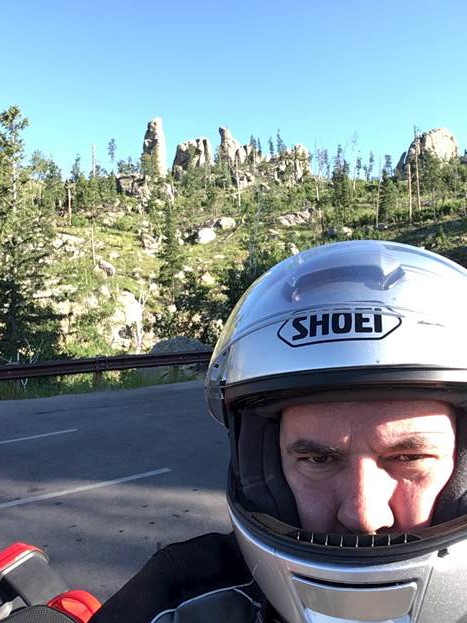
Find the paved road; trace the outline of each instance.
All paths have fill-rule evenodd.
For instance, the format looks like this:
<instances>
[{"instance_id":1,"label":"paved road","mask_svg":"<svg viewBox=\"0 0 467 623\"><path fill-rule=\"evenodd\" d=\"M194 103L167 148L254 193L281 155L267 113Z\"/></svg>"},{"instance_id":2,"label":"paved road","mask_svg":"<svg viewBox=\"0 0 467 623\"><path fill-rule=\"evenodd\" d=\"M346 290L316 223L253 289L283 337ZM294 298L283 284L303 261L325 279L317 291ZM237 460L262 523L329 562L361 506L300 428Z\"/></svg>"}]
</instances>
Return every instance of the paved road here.
<instances>
[{"instance_id":1,"label":"paved road","mask_svg":"<svg viewBox=\"0 0 467 623\"><path fill-rule=\"evenodd\" d=\"M0 403L0 547L19 539L45 548L55 565L73 587L91 589L99 598L105 599L124 583L162 545L212 530L227 532L229 528L223 492L228 460L228 445L225 430L207 415L200 382L190 382L133 390Z\"/></svg>"}]
</instances>

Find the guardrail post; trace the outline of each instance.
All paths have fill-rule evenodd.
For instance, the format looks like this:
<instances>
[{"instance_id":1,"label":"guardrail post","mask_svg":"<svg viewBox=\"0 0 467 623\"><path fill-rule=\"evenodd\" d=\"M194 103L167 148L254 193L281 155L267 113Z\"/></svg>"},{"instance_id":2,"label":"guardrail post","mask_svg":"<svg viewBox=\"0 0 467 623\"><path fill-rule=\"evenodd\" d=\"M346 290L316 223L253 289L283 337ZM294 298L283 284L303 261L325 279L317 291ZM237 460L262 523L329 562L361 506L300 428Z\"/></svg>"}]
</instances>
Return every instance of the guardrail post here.
<instances>
[{"instance_id":1,"label":"guardrail post","mask_svg":"<svg viewBox=\"0 0 467 623\"><path fill-rule=\"evenodd\" d=\"M170 366L169 371L168 377L169 381L170 382L174 383L179 382L180 378L180 366L176 365L172 365L174 366Z\"/></svg>"},{"instance_id":2,"label":"guardrail post","mask_svg":"<svg viewBox=\"0 0 467 623\"><path fill-rule=\"evenodd\" d=\"M100 370L96 370L93 374L93 388L97 389L102 388L103 384L103 372Z\"/></svg>"}]
</instances>

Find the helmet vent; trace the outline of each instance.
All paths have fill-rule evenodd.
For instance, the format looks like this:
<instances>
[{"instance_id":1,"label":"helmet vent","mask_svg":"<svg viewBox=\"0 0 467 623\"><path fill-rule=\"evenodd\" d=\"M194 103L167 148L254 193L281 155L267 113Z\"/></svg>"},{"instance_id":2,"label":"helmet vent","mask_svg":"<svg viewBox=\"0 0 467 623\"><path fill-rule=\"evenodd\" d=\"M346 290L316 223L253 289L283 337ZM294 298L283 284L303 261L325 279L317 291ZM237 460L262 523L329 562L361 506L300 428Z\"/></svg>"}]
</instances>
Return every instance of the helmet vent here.
<instances>
[{"instance_id":1,"label":"helmet vent","mask_svg":"<svg viewBox=\"0 0 467 623\"><path fill-rule=\"evenodd\" d=\"M284 536L303 543L308 543L317 546L324 546L339 549L383 548L395 545L403 545L420 541L422 537L409 533L361 534L349 534L325 533L301 530L263 513L251 513L253 518L274 533Z\"/></svg>"},{"instance_id":2,"label":"helmet vent","mask_svg":"<svg viewBox=\"0 0 467 623\"><path fill-rule=\"evenodd\" d=\"M388 534L345 534L327 533L307 532L296 529L295 539L302 542L307 542L314 545L328 546L340 548L374 548L385 547L410 543L421 540L418 536L408 533Z\"/></svg>"}]
</instances>

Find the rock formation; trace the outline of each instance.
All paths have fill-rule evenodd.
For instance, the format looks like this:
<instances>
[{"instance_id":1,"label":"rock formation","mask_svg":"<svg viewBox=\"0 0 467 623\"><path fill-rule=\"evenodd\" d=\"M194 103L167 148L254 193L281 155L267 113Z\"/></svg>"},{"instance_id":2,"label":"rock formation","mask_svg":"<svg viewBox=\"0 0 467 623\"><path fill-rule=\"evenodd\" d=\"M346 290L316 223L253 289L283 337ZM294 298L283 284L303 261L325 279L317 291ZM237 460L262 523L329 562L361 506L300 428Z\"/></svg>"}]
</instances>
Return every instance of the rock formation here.
<instances>
[{"instance_id":1,"label":"rock formation","mask_svg":"<svg viewBox=\"0 0 467 623\"><path fill-rule=\"evenodd\" d=\"M308 149L304 145L298 144L293 147L292 151L292 155L294 163L294 177L296 182L301 181L306 175L310 173L310 155Z\"/></svg>"},{"instance_id":2,"label":"rock formation","mask_svg":"<svg viewBox=\"0 0 467 623\"><path fill-rule=\"evenodd\" d=\"M219 130L221 141L219 151L220 156L228 161L230 165L241 165L248 163L253 165L261 162L262 158L260 154L249 144L241 145L232 135L228 128L220 127Z\"/></svg>"},{"instance_id":3,"label":"rock formation","mask_svg":"<svg viewBox=\"0 0 467 623\"><path fill-rule=\"evenodd\" d=\"M124 289L117 297L115 310L109 321L109 324L111 332L109 338L111 348L115 350L123 350L127 351L132 350L139 352L141 347L143 332L143 308L140 302L136 298L134 294Z\"/></svg>"},{"instance_id":4,"label":"rock formation","mask_svg":"<svg viewBox=\"0 0 467 623\"><path fill-rule=\"evenodd\" d=\"M303 225L308 225L316 219L316 212L312 208L308 208L301 211L279 215L277 218L278 223L284 227L297 227Z\"/></svg>"},{"instance_id":5,"label":"rock formation","mask_svg":"<svg viewBox=\"0 0 467 623\"><path fill-rule=\"evenodd\" d=\"M397 165L396 170L403 178L405 176L406 166L415 159L415 154L419 156L424 153L428 152L445 161L458 157L458 147L456 139L450 131L444 128L437 128L423 133L412 141L407 152L402 154Z\"/></svg>"},{"instance_id":6,"label":"rock formation","mask_svg":"<svg viewBox=\"0 0 467 623\"><path fill-rule=\"evenodd\" d=\"M302 145L296 145L274 156L264 156L251 144L240 144L227 127L220 127L219 157L229 165L232 181L241 191L257 183L258 178L271 180L290 186L302 182L310 173L308 149ZM213 164L213 151L209 139L201 137L178 144L171 171L176 181L189 169L209 167ZM166 145L161 118L156 118L148 123L143 144L143 156L155 156L153 161L149 165L156 164L158 176L166 177ZM150 175L144 172L118 173L116 179L118 192L137 198L142 206L148 203L150 192ZM167 196L173 199L173 188L167 185Z\"/></svg>"},{"instance_id":7,"label":"rock formation","mask_svg":"<svg viewBox=\"0 0 467 623\"><path fill-rule=\"evenodd\" d=\"M306 176L310 174L309 157L308 149L302 145L296 145L291 148L287 149L281 153L273 156L267 156L265 160L268 164L270 169L270 177L277 182L290 186L296 183L300 183Z\"/></svg>"},{"instance_id":8,"label":"rock formation","mask_svg":"<svg viewBox=\"0 0 467 623\"><path fill-rule=\"evenodd\" d=\"M116 176L117 191L126 195L135 197L144 202L148 201L148 189L143 175L139 173L117 173Z\"/></svg>"},{"instance_id":9,"label":"rock formation","mask_svg":"<svg viewBox=\"0 0 467 623\"><path fill-rule=\"evenodd\" d=\"M240 143L233 137L229 129L224 127L219 127L219 133L221 138L221 142L220 146L219 151L221 157L226 159L231 164L235 163L236 154L240 147Z\"/></svg>"},{"instance_id":10,"label":"rock formation","mask_svg":"<svg viewBox=\"0 0 467 623\"><path fill-rule=\"evenodd\" d=\"M146 132L144 137L143 148L143 155L154 155L157 168L157 174L163 177L165 176L167 171L166 158L166 143L162 125L162 118L156 118L148 123Z\"/></svg>"},{"instance_id":11,"label":"rock formation","mask_svg":"<svg viewBox=\"0 0 467 623\"><path fill-rule=\"evenodd\" d=\"M212 161L212 148L210 142L207 138L198 138L196 139L187 141L178 145L172 168L175 179L179 179L184 172L191 168L202 168L207 164L211 165Z\"/></svg>"},{"instance_id":12,"label":"rock formation","mask_svg":"<svg viewBox=\"0 0 467 623\"><path fill-rule=\"evenodd\" d=\"M268 164L269 168L268 176L278 182L291 185L301 182L306 175L310 173L309 160L309 151L302 145L296 145L275 156L264 157L250 144L241 145L232 135L229 129L221 127L219 131L221 139L219 154L230 164L233 176L238 174L238 184L241 189L248 187L255 182L257 171L257 165L264 162Z\"/></svg>"}]
</instances>

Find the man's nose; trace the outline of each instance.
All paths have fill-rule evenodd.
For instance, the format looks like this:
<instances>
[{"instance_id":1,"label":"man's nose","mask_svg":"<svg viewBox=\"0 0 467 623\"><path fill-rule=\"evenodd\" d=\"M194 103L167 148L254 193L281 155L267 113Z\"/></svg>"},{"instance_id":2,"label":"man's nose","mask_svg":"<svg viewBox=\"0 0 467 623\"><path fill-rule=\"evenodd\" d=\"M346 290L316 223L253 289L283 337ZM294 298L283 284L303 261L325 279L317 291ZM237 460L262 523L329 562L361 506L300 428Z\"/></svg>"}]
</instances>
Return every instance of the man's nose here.
<instances>
[{"instance_id":1,"label":"man's nose","mask_svg":"<svg viewBox=\"0 0 467 623\"><path fill-rule=\"evenodd\" d=\"M396 483L385 470L378 466L377 461L370 457L355 457L349 465L346 475L342 482L342 489L340 493L340 505L337 517L338 521L348 530L353 533L368 534L375 533L379 530L392 528L394 521L394 516L390 506L390 501L396 487Z\"/></svg>"}]
</instances>

